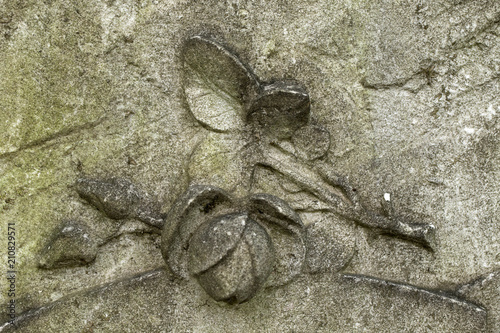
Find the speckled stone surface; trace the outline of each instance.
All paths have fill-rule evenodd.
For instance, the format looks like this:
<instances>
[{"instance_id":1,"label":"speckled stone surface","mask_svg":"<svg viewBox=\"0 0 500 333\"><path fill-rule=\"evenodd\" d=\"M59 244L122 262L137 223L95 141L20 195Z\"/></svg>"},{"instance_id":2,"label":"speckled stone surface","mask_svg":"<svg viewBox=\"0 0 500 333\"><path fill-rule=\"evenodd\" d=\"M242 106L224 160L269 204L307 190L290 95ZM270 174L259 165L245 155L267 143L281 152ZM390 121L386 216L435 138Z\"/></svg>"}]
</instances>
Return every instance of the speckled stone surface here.
<instances>
[{"instance_id":1,"label":"speckled stone surface","mask_svg":"<svg viewBox=\"0 0 500 333\"><path fill-rule=\"evenodd\" d=\"M500 2L495 0L291 1L74 0L70 1L0 0L0 250L3 270L7 271L8 223L15 223L16 264L15 297L7 295L12 281L0 279L0 333L15 330L9 323L8 303L14 298L18 332L318 332L499 332L500 322L500 121ZM280 268L246 275L267 279L245 303L231 305L212 300L191 272L182 279L171 273L162 255L162 230L176 202L193 185L217 186L227 192L244 212L242 200L260 192L280 199L291 209L275 220L276 226L290 226L286 216L298 215L305 231L301 236L287 229L268 229L257 220L263 246L288 255L297 272L284 283L272 283ZM304 243L304 259L288 250L294 236ZM249 254L244 269L257 257Z\"/></svg>"}]
</instances>

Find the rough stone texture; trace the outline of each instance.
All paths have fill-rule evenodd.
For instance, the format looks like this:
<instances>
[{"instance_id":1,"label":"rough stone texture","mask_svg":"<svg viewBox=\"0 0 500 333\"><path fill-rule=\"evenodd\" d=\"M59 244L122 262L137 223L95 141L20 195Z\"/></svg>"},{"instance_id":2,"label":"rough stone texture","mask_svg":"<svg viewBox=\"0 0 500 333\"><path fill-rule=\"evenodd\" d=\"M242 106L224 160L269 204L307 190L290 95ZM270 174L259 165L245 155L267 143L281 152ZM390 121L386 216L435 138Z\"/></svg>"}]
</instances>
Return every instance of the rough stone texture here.
<instances>
[{"instance_id":1,"label":"rough stone texture","mask_svg":"<svg viewBox=\"0 0 500 333\"><path fill-rule=\"evenodd\" d=\"M19 327L22 332L39 332L41 327L50 332L79 332L83 331L112 332L119 326L123 332L147 331L152 332L167 332L176 331L181 327L184 332L310 332L354 332L358 331L377 332L472 332L484 332L484 311L474 305L458 302L446 295L433 295L422 293L412 287L366 279L362 276L333 277L326 275L300 279L288 286L287 290L271 289L249 302L235 306L221 306L197 291L194 285L177 283L168 278L164 270L145 273L140 276L106 285L89 291L83 295L74 295L32 312L25 314ZM380 287L387 289L380 294ZM377 315L371 311L378 308ZM122 305L116 308L117 300ZM13 332L11 328L4 332Z\"/></svg>"},{"instance_id":2,"label":"rough stone texture","mask_svg":"<svg viewBox=\"0 0 500 333\"><path fill-rule=\"evenodd\" d=\"M7 222L16 222L17 271L16 309L22 332L99 331L205 331L259 331L263 326L272 331L465 332L498 331L500 307L497 272L500 268L500 129L499 116L500 2L494 0L298 1L167 1L153 0L69 1L0 0L0 244L6 249ZM127 179L158 200L160 219L192 182L220 187L241 197L249 193L243 178L249 174L245 162L253 163L246 128L236 135L216 132L196 119L185 93L184 42L199 33L225 44L263 83L294 81L305 87L310 99L309 125L326 129L331 141L323 157L314 150L296 153L300 159L317 158L294 169L307 180L293 180L289 170L261 162L252 173L251 193L265 192L283 199L297 212L307 228L307 248L310 253L301 275L289 285L262 290L246 304L230 307L213 302L194 281L181 282L168 275L161 253L158 231L130 215L119 221L108 217L79 196L75 188L76 179ZM417 242L389 235L340 215L321 195L305 189L313 169L322 165L333 174L337 184L349 184L367 210L382 216L403 216L414 222L435 226L434 242ZM62 223L69 220L83 221L102 242L94 261L88 265L48 270L39 268L39 255ZM274 142L269 157L295 154L293 140ZM2 278L0 303L5 309L7 281ZM330 183L332 192L350 202L350 193L344 193ZM160 271L134 279L129 277L155 269ZM378 279L343 276L348 272ZM0 323L8 319L2 310ZM484 311L466 301L485 307Z\"/></svg>"},{"instance_id":3,"label":"rough stone texture","mask_svg":"<svg viewBox=\"0 0 500 333\"><path fill-rule=\"evenodd\" d=\"M274 196L266 194L255 194L242 198L233 197L223 190L214 186L192 185L173 205L166 217L162 235L162 253L170 271L179 278L188 279L193 276L213 299L231 304L249 301L262 286L279 286L289 283L301 273L306 251L304 226L298 214L282 200Z\"/></svg>"},{"instance_id":4,"label":"rough stone texture","mask_svg":"<svg viewBox=\"0 0 500 333\"><path fill-rule=\"evenodd\" d=\"M95 260L98 250L98 245L101 241L94 235L92 235L89 229L86 225L76 221L66 221L62 226L41 252L41 257L39 263L39 267L44 268L54 268L85 265Z\"/></svg>"}]
</instances>

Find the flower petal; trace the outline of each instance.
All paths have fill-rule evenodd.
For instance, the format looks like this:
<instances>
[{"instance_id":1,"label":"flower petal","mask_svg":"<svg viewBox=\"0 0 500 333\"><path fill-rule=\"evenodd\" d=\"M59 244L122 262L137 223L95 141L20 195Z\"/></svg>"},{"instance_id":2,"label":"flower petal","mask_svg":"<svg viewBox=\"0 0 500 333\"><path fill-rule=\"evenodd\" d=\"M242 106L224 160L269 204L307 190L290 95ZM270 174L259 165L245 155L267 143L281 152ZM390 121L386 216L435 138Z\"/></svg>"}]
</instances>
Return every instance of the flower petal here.
<instances>
[{"instance_id":1,"label":"flower petal","mask_svg":"<svg viewBox=\"0 0 500 333\"><path fill-rule=\"evenodd\" d=\"M229 214L217 218L200 226L189 242L189 269L192 274L196 275L201 273L216 265L233 250L241 239L244 231L249 221L247 214Z\"/></svg>"},{"instance_id":2,"label":"flower petal","mask_svg":"<svg viewBox=\"0 0 500 333\"><path fill-rule=\"evenodd\" d=\"M226 192L219 188L213 186L197 185L193 185L174 203L166 218L162 234L161 245L162 254L166 262L173 273L179 277L188 278L187 257L187 251L189 247L189 241L199 226L216 216L218 212L230 209L233 199Z\"/></svg>"},{"instance_id":3,"label":"flower petal","mask_svg":"<svg viewBox=\"0 0 500 333\"><path fill-rule=\"evenodd\" d=\"M304 226L298 214L284 201L274 196L267 194L254 194L248 198L248 204L251 217L265 226L268 233L271 238L275 251L275 261L273 271L269 277L266 285L275 286L280 286L288 283L301 273L306 254L305 239L305 231Z\"/></svg>"}]
</instances>

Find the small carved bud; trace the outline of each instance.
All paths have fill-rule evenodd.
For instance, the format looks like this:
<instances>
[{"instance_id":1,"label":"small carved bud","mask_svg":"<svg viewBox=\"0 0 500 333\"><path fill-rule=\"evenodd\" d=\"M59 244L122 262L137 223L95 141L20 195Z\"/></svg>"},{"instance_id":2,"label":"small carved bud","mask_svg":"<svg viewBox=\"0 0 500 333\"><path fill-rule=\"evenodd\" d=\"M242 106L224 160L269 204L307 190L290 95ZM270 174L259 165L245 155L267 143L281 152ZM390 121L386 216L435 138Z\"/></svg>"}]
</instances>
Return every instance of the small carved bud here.
<instances>
[{"instance_id":1,"label":"small carved bud","mask_svg":"<svg viewBox=\"0 0 500 333\"><path fill-rule=\"evenodd\" d=\"M140 200L140 196L137 190L133 184L123 179L114 178L104 181L95 179L81 178L76 182L76 190L81 197L104 213L109 217L113 219L123 219L128 217L133 209Z\"/></svg>"},{"instance_id":2,"label":"small carved bud","mask_svg":"<svg viewBox=\"0 0 500 333\"><path fill-rule=\"evenodd\" d=\"M244 302L252 297L262 286L271 272L274 260L274 250L270 238L264 228L250 218L246 213L241 214L230 214L215 219L201 226L191 238L190 245L188 252L190 273L195 277L206 292L214 299L218 301L224 301L231 304Z\"/></svg>"},{"instance_id":3,"label":"small carved bud","mask_svg":"<svg viewBox=\"0 0 500 333\"><path fill-rule=\"evenodd\" d=\"M64 222L56 231L52 237L41 251L38 266L45 269L62 268L86 265L94 261L98 251L99 240L91 231L91 230L85 223L80 221L69 220Z\"/></svg>"},{"instance_id":4,"label":"small carved bud","mask_svg":"<svg viewBox=\"0 0 500 333\"><path fill-rule=\"evenodd\" d=\"M76 182L76 190L83 199L101 211L108 217L112 219L119 220L129 218L135 218L141 221L158 228L163 228L163 217L160 211L158 203L151 199L147 194L142 192L132 183L124 179L114 178L106 180L82 178Z\"/></svg>"},{"instance_id":5,"label":"small carved bud","mask_svg":"<svg viewBox=\"0 0 500 333\"><path fill-rule=\"evenodd\" d=\"M261 128L269 134L282 139L291 137L294 132L299 128L307 124L310 114L310 99L308 94L304 87L294 82L280 81L264 86L261 93L255 100L251 106L248 115L250 121L258 124L257 128Z\"/></svg>"},{"instance_id":6,"label":"small carved bud","mask_svg":"<svg viewBox=\"0 0 500 333\"><path fill-rule=\"evenodd\" d=\"M307 125L298 129L293 135L292 140L296 149L297 155L302 158L311 161L319 158L325 155L328 151L330 147L330 135L328 131L324 128L320 126L316 125Z\"/></svg>"}]
</instances>

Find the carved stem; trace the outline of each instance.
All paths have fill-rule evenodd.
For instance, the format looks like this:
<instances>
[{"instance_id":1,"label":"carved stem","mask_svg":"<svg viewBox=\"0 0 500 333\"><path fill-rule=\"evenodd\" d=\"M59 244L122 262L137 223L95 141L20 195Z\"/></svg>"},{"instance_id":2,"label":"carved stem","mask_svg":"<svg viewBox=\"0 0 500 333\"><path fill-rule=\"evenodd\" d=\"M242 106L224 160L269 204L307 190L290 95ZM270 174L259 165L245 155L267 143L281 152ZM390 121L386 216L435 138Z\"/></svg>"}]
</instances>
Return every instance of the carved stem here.
<instances>
[{"instance_id":1,"label":"carved stem","mask_svg":"<svg viewBox=\"0 0 500 333\"><path fill-rule=\"evenodd\" d=\"M331 211L362 226L379 230L381 232L404 238L423 245L429 248L432 248L435 227L431 225L419 223L415 223L389 217L385 217L365 209L358 200L356 195L352 194L352 188L344 181L339 177L333 180L331 175L327 175L324 170L320 174L286 153L275 147L269 146L263 158L258 164L269 167L294 181L302 186L308 191L327 203L331 205Z\"/></svg>"}]
</instances>

